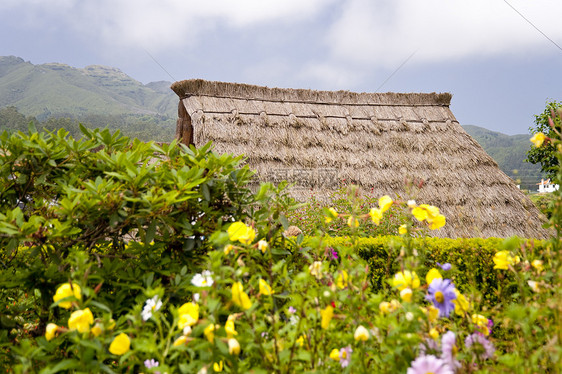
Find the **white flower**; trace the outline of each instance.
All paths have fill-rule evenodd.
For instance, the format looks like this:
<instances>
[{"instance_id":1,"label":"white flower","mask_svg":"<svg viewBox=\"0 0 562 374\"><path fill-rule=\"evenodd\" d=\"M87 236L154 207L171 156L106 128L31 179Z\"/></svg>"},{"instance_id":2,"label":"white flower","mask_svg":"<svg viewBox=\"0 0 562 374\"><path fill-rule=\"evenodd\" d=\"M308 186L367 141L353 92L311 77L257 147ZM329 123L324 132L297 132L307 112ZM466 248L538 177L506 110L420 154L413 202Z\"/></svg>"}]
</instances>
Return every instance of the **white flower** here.
<instances>
[{"instance_id":1,"label":"white flower","mask_svg":"<svg viewBox=\"0 0 562 374\"><path fill-rule=\"evenodd\" d=\"M299 319L299 317L295 315L292 315L289 319L290 324L292 325L296 325L298 323Z\"/></svg>"},{"instance_id":2,"label":"white flower","mask_svg":"<svg viewBox=\"0 0 562 374\"><path fill-rule=\"evenodd\" d=\"M193 302L196 303L200 300L200 294L198 293L194 293L192 296Z\"/></svg>"},{"instance_id":3,"label":"white flower","mask_svg":"<svg viewBox=\"0 0 562 374\"><path fill-rule=\"evenodd\" d=\"M141 313L142 319L145 321L152 317L152 313L159 310L162 306L162 302L157 295L152 298L147 300Z\"/></svg>"},{"instance_id":4,"label":"white flower","mask_svg":"<svg viewBox=\"0 0 562 374\"><path fill-rule=\"evenodd\" d=\"M409 312L408 311L405 315L406 320L411 321L415 318L414 317L413 313Z\"/></svg>"},{"instance_id":5,"label":"white flower","mask_svg":"<svg viewBox=\"0 0 562 374\"><path fill-rule=\"evenodd\" d=\"M206 270L201 273L196 274L192 279L191 282L194 286L199 287L209 287L213 285L214 281L212 277L212 273L208 270Z\"/></svg>"},{"instance_id":6,"label":"white flower","mask_svg":"<svg viewBox=\"0 0 562 374\"><path fill-rule=\"evenodd\" d=\"M538 282L530 280L529 279L528 284L533 291L535 292L539 292L540 290Z\"/></svg>"}]
</instances>

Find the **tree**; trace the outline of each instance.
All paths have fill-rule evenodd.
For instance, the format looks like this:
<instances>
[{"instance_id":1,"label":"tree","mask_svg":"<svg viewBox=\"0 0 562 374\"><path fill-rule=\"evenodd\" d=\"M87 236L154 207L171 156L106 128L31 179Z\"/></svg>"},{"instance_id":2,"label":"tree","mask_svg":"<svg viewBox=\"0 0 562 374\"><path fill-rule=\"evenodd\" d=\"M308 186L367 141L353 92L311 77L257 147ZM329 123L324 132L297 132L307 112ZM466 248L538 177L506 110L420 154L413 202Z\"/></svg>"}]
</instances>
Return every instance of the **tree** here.
<instances>
[{"instance_id":1,"label":"tree","mask_svg":"<svg viewBox=\"0 0 562 374\"><path fill-rule=\"evenodd\" d=\"M560 117L554 114L558 111L562 111L562 102L552 101L551 102L547 102L545 110L540 114L535 116L535 126L528 129L533 134L542 133L548 138L556 138L555 130L560 132L562 128ZM527 160L525 161L535 164L541 164L541 170L546 173L548 177L554 179L559 163L555 155L556 150L554 146L551 142L547 141L540 147L532 147L527 153ZM550 124L554 125L555 129L554 130Z\"/></svg>"}]
</instances>

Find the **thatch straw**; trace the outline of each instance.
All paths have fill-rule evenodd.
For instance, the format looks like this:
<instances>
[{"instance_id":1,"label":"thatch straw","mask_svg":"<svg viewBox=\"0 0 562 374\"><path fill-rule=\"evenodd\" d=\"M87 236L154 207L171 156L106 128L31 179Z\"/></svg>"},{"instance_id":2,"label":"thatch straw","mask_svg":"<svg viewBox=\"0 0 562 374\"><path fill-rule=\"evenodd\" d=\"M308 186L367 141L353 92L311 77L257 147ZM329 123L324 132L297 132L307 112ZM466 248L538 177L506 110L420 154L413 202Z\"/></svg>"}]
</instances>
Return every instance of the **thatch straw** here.
<instances>
[{"instance_id":1,"label":"thatch straw","mask_svg":"<svg viewBox=\"0 0 562 374\"><path fill-rule=\"evenodd\" d=\"M301 200L314 193L317 198L327 199L342 180L359 185L376 196L388 195L406 198L405 179L424 180L425 184L417 197L418 201L438 206L447 217L448 225L433 234L444 237L505 237L513 235L540 238L546 237L549 233L541 227L544 218L532 203L498 167L494 161L461 127L449 108L451 94L354 93L345 91L333 92L271 88L198 80L175 82L172 88L180 97L194 130L194 142L198 147L212 140L218 153L245 154L249 165L257 171L259 180L279 181L285 179L297 183L291 194Z\"/></svg>"}]
</instances>

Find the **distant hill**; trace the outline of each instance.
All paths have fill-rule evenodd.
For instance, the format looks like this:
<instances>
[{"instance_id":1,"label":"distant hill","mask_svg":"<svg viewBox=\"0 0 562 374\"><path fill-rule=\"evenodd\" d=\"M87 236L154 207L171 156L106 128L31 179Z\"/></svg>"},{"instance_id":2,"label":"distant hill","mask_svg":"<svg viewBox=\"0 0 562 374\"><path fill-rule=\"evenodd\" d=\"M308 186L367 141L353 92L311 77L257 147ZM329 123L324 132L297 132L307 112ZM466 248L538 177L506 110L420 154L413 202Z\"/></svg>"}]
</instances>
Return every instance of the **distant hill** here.
<instances>
[{"instance_id":1,"label":"distant hill","mask_svg":"<svg viewBox=\"0 0 562 374\"><path fill-rule=\"evenodd\" d=\"M96 65L88 66L82 69L58 63L36 65L14 56L0 57L0 107L15 106L21 114L35 117L40 121L51 116L71 115L77 118L84 115L120 115L124 114L153 115L170 118L175 118L177 114L177 97L169 88L170 82L155 82L144 85L115 68Z\"/></svg>"},{"instance_id":2,"label":"distant hill","mask_svg":"<svg viewBox=\"0 0 562 374\"><path fill-rule=\"evenodd\" d=\"M536 184L544 177L540 170L540 166L525 162L527 152L531 146L529 139L530 135L526 134L516 135L508 135L486 129L481 127L470 125L466 125L462 128L477 141L484 149L498 164L501 170L513 179L520 182L522 189L537 190Z\"/></svg>"}]
</instances>

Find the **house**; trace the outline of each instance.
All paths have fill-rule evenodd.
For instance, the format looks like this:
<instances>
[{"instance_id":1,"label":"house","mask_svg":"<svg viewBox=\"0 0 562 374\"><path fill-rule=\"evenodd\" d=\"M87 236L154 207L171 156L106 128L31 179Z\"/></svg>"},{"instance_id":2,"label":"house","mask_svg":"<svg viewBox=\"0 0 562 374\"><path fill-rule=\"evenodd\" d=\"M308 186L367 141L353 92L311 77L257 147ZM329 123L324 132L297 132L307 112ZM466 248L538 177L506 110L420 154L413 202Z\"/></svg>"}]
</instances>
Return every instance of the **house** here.
<instances>
[{"instance_id":1,"label":"house","mask_svg":"<svg viewBox=\"0 0 562 374\"><path fill-rule=\"evenodd\" d=\"M289 192L297 199L304 200L312 194L327 201L343 180L358 185L377 196L388 195L436 205L447 218L447 226L430 234L442 237L506 237L514 235L525 237L544 238L549 234L541 225L544 219L540 212L474 139L463 130L449 108L451 95L446 93L356 93L345 91L323 91L271 88L241 84L195 80L175 82L171 87L180 98L176 136L184 143L200 146L212 140L216 153L244 154L250 167L256 171L258 180L277 182L285 180L296 184ZM412 183L424 185L421 189L411 188Z\"/></svg>"},{"instance_id":2,"label":"house","mask_svg":"<svg viewBox=\"0 0 562 374\"><path fill-rule=\"evenodd\" d=\"M545 180L541 178L541 182L536 185L540 186L538 188L538 192L541 193L549 193L559 189L559 185L557 184L553 184L550 179Z\"/></svg>"}]
</instances>

